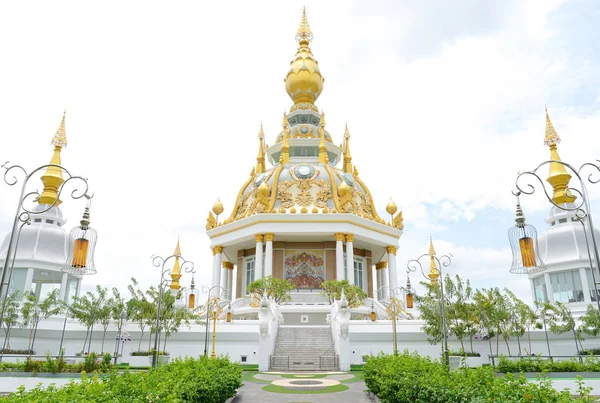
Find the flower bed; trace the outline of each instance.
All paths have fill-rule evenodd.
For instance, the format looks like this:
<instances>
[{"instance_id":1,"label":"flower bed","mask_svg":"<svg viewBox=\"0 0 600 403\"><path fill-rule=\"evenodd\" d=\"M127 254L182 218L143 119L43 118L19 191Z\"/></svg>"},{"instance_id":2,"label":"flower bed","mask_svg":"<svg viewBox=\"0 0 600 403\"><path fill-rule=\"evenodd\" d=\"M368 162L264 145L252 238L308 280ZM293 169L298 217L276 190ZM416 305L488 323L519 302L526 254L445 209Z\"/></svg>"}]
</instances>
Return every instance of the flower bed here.
<instances>
[{"instance_id":1,"label":"flower bed","mask_svg":"<svg viewBox=\"0 0 600 403\"><path fill-rule=\"evenodd\" d=\"M98 403L119 402L170 402L175 403L186 402L221 403L234 396L237 390L242 384L242 371L240 365L230 362L228 358L210 359L203 357L199 359L177 359L172 363L147 372L131 372L127 371L121 374L114 372L106 379L101 380L96 376L89 378L85 374L80 382L72 382L64 387L58 388L52 385L47 388L38 387L26 393L23 388L9 396L10 402L23 403L44 402L48 403L59 402L94 402Z\"/></svg>"},{"instance_id":2,"label":"flower bed","mask_svg":"<svg viewBox=\"0 0 600 403\"><path fill-rule=\"evenodd\" d=\"M581 382L577 391L557 391L553 389L551 381L540 377L538 382L528 382L525 377L511 374L499 377L491 367L482 367L475 369L448 370L444 365L427 357L421 357L417 354L404 353L399 355L383 355L367 357L364 372L364 379L367 387L380 398L383 403L443 402L501 402L506 403L529 402L555 402L559 403L578 402L591 402L589 395L591 388L586 388ZM570 393L580 393L581 399L572 397Z\"/></svg>"}]
</instances>

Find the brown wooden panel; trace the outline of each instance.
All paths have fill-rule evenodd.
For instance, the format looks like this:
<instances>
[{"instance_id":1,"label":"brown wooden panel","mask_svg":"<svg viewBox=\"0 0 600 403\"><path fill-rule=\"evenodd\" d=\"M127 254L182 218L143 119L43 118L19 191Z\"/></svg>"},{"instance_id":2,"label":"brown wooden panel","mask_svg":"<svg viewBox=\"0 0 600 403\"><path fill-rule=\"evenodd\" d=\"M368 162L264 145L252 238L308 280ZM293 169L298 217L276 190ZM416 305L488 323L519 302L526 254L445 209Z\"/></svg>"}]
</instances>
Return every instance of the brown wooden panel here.
<instances>
[{"instance_id":1,"label":"brown wooden panel","mask_svg":"<svg viewBox=\"0 0 600 403\"><path fill-rule=\"evenodd\" d=\"M276 278L283 278L283 266L284 254L284 250L277 250L273 251L273 276Z\"/></svg>"},{"instance_id":2,"label":"brown wooden panel","mask_svg":"<svg viewBox=\"0 0 600 403\"><path fill-rule=\"evenodd\" d=\"M286 242L285 244L285 248L288 249L323 249L324 247L324 243L322 242Z\"/></svg>"},{"instance_id":3,"label":"brown wooden panel","mask_svg":"<svg viewBox=\"0 0 600 403\"><path fill-rule=\"evenodd\" d=\"M367 272L367 291L368 297L372 298L374 294L373 285L372 261L371 257L370 256L366 258Z\"/></svg>"},{"instance_id":4,"label":"brown wooden panel","mask_svg":"<svg viewBox=\"0 0 600 403\"><path fill-rule=\"evenodd\" d=\"M328 242L324 242L324 248L327 249L335 249L336 247L336 242L334 241L326 241Z\"/></svg>"},{"instance_id":5,"label":"brown wooden panel","mask_svg":"<svg viewBox=\"0 0 600 403\"><path fill-rule=\"evenodd\" d=\"M326 280L332 280L336 279L336 251L334 250L327 250L325 251L326 257Z\"/></svg>"}]
</instances>

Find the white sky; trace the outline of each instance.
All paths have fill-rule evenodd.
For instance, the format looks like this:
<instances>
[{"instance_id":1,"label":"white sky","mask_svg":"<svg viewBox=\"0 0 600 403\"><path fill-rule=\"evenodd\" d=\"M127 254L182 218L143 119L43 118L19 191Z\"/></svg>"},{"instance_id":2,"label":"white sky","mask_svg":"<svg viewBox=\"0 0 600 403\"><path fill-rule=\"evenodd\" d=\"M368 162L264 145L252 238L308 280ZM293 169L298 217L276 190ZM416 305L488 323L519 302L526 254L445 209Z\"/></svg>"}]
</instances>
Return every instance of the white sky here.
<instances>
[{"instance_id":1,"label":"white sky","mask_svg":"<svg viewBox=\"0 0 600 403\"><path fill-rule=\"evenodd\" d=\"M92 223L100 235L96 254L97 275L86 279L84 290L100 284L124 289L133 275L146 287L158 281L159 273L151 264L150 255L171 255L179 235L184 257L196 263L196 284L210 283L212 256L204 229L207 212L219 196L228 216L238 191L255 163L258 128L263 121L267 141L270 145L279 131L282 111L292 105L284 90L283 80L297 47L294 38L304 4L314 36L311 47L327 81L317 105L327 112L327 129L340 143L346 121L351 131L354 161L382 213L390 195L404 212L406 231L400 241L399 265L424 252L432 233L438 252L454 254L453 272L472 279L479 286L510 286L520 298L531 300L529 284L523 277L508 275L510 260L507 241L479 242L482 233L505 235L514 218L511 192L517 172L531 169L550 155L543 145L545 104L561 137L560 156L576 165L599 157L595 135L600 127L597 80L600 62L577 34L595 18L578 5L586 2L540 1L485 2L462 0L454 2L281 2L108 1L100 2L62 1L4 2L0 7L0 159L33 168L48 162L53 151L49 144L66 106L68 147L63 151L63 164L74 173L88 177L93 192ZM0 184L0 236L6 235L17 200L17 189ZM84 204L66 199L62 206L69 228L77 224ZM526 211L544 213L549 206L539 193L524 201ZM489 218L490 225L468 227L478 217Z\"/></svg>"}]
</instances>

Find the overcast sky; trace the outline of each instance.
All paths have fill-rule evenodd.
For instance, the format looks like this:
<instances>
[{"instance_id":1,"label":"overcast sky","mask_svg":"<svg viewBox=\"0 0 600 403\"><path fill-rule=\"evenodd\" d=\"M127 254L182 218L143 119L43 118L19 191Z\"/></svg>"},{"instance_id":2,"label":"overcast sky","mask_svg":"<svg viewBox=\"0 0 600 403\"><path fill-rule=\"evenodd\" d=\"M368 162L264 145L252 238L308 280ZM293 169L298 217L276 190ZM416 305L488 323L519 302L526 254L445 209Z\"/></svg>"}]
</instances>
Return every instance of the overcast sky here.
<instances>
[{"instance_id":1,"label":"overcast sky","mask_svg":"<svg viewBox=\"0 0 600 403\"><path fill-rule=\"evenodd\" d=\"M430 234L439 253L453 253L454 261L448 272L470 278L476 287L507 286L526 301L532 301L527 277L511 275L507 231L514 221L514 201L511 195L516 175L549 158L549 151L543 144L546 105L563 143L558 147L562 158L576 165L598 158L600 55L597 24L600 10L596 1L500 1L458 0L450 2L428 1L305 1L240 2L154 1L53 1L3 2L0 6L0 159L32 168L48 163L52 153L50 142L66 106L68 146L62 154L64 167L88 178L93 192L92 223L100 235L96 252L97 275L85 279L84 291L98 285L125 287L133 275L145 287L158 282L159 272L151 264L150 255L170 256L180 235L183 257L196 263L196 284L210 283L212 258L204 228L211 205L220 197L229 216L238 191L255 163L258 130L262 121L267 143L272 144L280 128L282 111L293 104L284 91L283 79L298 46L294 38L304 4L314 36L311 46L326 81L317 105L327 112L327 129L339 144L346 121L351 132L354 162L372 193L382 216L390 195L404 212L405 230L400 242L399 267L404 268L407 260L426 252ZM550 205L540 191L522 199L527 218L542 232ZM0 236L6 236L17 202L18 190L0 183ZM61 207L70 227L77 224L84 206L81 201L64 200ZM592 198L599 200L600 191L590 187ZM189 275L180 282L189 285Z\"/></svg>"}]
</instances>

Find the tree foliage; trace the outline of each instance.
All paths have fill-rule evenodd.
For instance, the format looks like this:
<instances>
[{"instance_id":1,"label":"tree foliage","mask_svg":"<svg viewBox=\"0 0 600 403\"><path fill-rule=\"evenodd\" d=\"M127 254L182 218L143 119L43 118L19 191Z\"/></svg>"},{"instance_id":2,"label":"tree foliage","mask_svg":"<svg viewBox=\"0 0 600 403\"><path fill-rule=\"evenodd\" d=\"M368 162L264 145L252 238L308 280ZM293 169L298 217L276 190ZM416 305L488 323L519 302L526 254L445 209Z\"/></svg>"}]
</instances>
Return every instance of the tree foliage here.
<instances>
[{"instance_id":1,"label":"tree foliage","mask_svg":"<svg viewBox=\"0 0 600 403\"><path fill-rule=\"evenodd\" d=\"M288 280L277 278L271 276L267 276L257 280L249 284L246 289L249 294L256 294L260 299L266 289L267 296L273 299L278 304L292 300L289 293L297 288Z\"/></svg>"},{"instance_id":2,"label":"tree foliage","mask_svg":"<svg viewBox=\"0 0 600 403\"><path fill-rule=\"evenodd\" d=\"M323 291L323 295L327 297L330 304L331 304L336 300L341 300L342 289L348 302L348 307L353 308L360 306L365 298L367 298L367 294L359 287L351 284L346 280L327 280L322 283L321 287Z\"/></svg>"}]
</instances>

